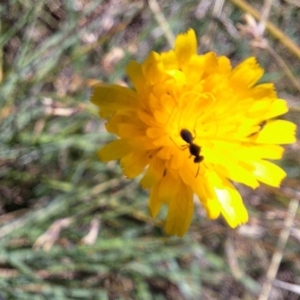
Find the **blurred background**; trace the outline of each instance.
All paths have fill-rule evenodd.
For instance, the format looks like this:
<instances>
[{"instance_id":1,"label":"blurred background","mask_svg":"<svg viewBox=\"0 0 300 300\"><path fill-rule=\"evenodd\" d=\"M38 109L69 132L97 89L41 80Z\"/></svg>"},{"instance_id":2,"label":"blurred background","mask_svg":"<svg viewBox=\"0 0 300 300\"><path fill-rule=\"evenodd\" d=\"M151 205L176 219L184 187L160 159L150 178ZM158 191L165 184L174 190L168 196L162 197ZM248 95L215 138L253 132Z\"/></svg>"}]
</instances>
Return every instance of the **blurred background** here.
<instances>
[{"instance_id":1,"label":"blurred background","mask_svg":"<svg viewBox=\"0 0 300 300\"><path fill-rule=\"evenodd\" d=\"M0 300L73 299L188 299L300 299L300 214L297 208L300 195L300 141L287 147L283 160L277 163L289 174L279 190L263 186L254 191L238 185L250 214L249 223L235 230L230 229L221 219L213 221L206 219L200 206L196 208L192 226L183 238L165 236L161 228L164 212L155 220L150 218L147 207L148 192L141 189L137 180L127 180L122 174L117 161L106 164L97 161L96 150L115 137L105 132L103 122L98 118L96 109L89 101L93 80L122 84L127 82L125 67L131 58L142 62L151 50L165 51L171 48L174 36L192 27L197 33L200 54L210 51L230 57L234 66L253 54L266 71L262 81L274 81L280 97L288 101L291 110L284 118L300 124L300 3L296 0L250 1L236 0L226 1L190 0L184 1L74 0L32 1L7 0L0 3L0 296Z\"/></svg>"}]
</instances>

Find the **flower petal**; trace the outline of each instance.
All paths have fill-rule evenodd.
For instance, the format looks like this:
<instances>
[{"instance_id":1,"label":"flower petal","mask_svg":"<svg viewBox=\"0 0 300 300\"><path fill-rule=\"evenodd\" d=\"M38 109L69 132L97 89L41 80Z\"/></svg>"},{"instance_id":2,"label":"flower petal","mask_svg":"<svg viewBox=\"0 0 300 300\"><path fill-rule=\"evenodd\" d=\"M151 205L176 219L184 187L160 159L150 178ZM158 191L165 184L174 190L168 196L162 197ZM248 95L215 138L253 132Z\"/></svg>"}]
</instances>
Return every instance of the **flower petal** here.
<instances>
[{"instance_id":1,"label":"flower petal","mask_svg":"<svg viewBox=\"0 0 300 300\"><path fill-rule=\"evenodd\" d=\"M208 173L208 171L201 175L203 176L197 180L197 184L194 188L195 192L197 195L203 207L205 208L207 216L210 219L214 219L218 218L221 212L221 208L216 194L214 190L214 182L210 180L212 179L207 177Z\"/></svg>"},{"instance_id":2,"label":"flower petal","mask_svg":"<svg viewBox=\"0 0 300 300\"><path fill-rule=\"evenodd\" d=\"M135 88L138 93L145 93L147 90L147 86L143 83L145 83L146 79L144 76L141 65L135 61L130 61L126 69L126 72L128 76L133 84Z\"/></svg>"},{"instance_id":3,"label":"flower petal","mask_svg":"<svg viewBox=\"0 0 300 300\"><path fill-rule=\"evenodd\" d=\"M173 200L174 196L175 196L177 191L176 184L177 183L171 175L166 174L156 183L155 184L155 189L154 193L150 196L149 206L149 210L150 210L152 216L156 216L158 214L162 204L166 204L169 205ZM175 187L173 188L170 191L170 187Z\"/></svg>"},{"instance_id":4,"label":"flower petal","mask_svg":"<svg viewBox=\"0 0 300 300\"><path fill-rule=\"evenodd\" d=\"M236 189L229 181L224 178L219 177L223 185L222 187L215 187L214 189L218 198L219 204L220 202L221 212L223 216L229 225L230 227L234 228L238 226L247 222L248 220L248 213L245 207L240 195Z\"/></svg>"},{"instance_id":5,"label":"flower petal","mask_svg":"<svg viewBox=\"0 0 300 300\"><path fill-rule=\"evenodd\" d=\"M150 213L152 217L156 217L160 210L163 203L159 197L159 191L161 182L155 182L151 188L150 193L148 205Z\"/></svg>"},{"instance_id":6,"label":"flower petal","mask_svg":"<svg viewBox=\"0 0 300 300\"><path fill-rule=\"evenodd\" d=\"M256 143L269 144L287 144L294 143L296 140L295 136L296 126L294 123L284 120L275 120L267 123L261 131L255 141Z\"/></svg>"},{"instance_id":7,"label":"flower petal","mask_svg":"<svg viewBox=\"0 0 300 300\"><path fill-rule=\"evenodd\" d=\"M270 119L281 115L287 112L288 110L288 106L286 101L282 99L275 99L271 104L266 112L264 116L265 119Z\"/></svg>"},{"instance_id":8,"label":"flower petal","mask_svg":"<svg viewBox=\"0 0 300 300\"><path fill-rule=\"evenodd\" d=\"M152 51L144 62L142 66L142 69L144 77L147 78L148 84L149 84L153 85L157 83L161 83L167 76L164 70L164 67L159 54L155 52Z\"/></svg>"},{"instance_id":9,"label":"flower petal","mask_svg":"<svg viewBox=\"0 0 300 300\"><path fill-rule=\"evenodd\" d=\"M132 151L132 148L125 139L119 139L113 141L106 145L97 152L99 159L104 162L107 162L111 160L116 160L126 155Z\"/></svg>"},{"instance_id":10,"label":"flower petal","mask_svg":"<svg viewBox=\"0 0 300 300\"><path fill-rule=\"evenodd\" d=\"M276 165L268 161L261 160L259 161L254 161L253 164L255 167L255 171L254 173L257 179L262 182L271 186L278 187L279 187L281 182L286 176L286 172Z\"/></svg>"},{"instance_id":11,"label":"flower petal","mask_svg":"<svg viewBox=\"0 0 300 300\"><path fill-rule=\"evenodd\" d=\"M244 87L249 88L253 86L262 76L264 72L262 68L259 65L254 57L251 57L245 60L233 69L230 79L235 88Z\"/></svg>"},{"instance_id":12,"label":"flower petal","mask_svg":"<svg viewBox=\"0 0 300 300\"><path fill-rule=\"evenodd\" d=\"M156 177L155 174L152 169L148 167L147 171L146 172L142 178L140 182L141 187L144 189L151 188L149 187L153 186L156 181Z\"/></svg>"},{"instance_id":13,"label":"flower petal","mask_svg":"<svg viewBox=\"0 0 300 300\"><path fill-rule=\"evenodd\" d=\"M93 86L94 91L91 97L91 102L96 105L101 109L99 111L100 117L107 118L111 116L114 113L119 110L125 109L129 109L131 107L136 108L137 95L135 92L128 88L121 86L110 84L99 83Z\"/></svg>"},{"instance_id":14,"label":"flower petal","mask_svg":"<svg viewBox=\"0 0 300 300\"><path fill-rule=\"evenodd\" d=\"M177 191L172 200L169 204L168 209L168 213L164 229L166 233L170 235L174 235L183 236L186 232L190 225L192 218L194 209L193 198L193 192L190 187L183 184L178 184L177 182L177 187L172 187L171 189L177 190Z\"/></svg>"},{"instance_id":15,"label":"flower petal","mask_svg":"<svg viewBox=\"0 0 300 300\"><path fill-rule=\"evenodd\" d=\"M161 159L155 158L153 158L149 164L149 165L145 174L140 183L143 189L150 188L152 184L153 184L159 181L163 176L165 172L165 167L164 163Z\"/></svg>"},{"instance_id":16,"label":"flower petal","mask_svg":"<svg viewBox=\"0 0 300 300\"><path fill-rule=\"evenodd\" d=\"M147 155L147 152L143 151L134 151L121 158L120 163L123 170L123 173L129 178L134 178L140 174L144 169L148 163L149 159Z\"/></svg>"},{"instance_id":17,"label":"flower petal","mask_svg":"<svg viewBox=\"0 0 300 300\"><path fill-rule=\"evenodd\" d=\"M242 155L244 159L250 161L254 159L252 158L262 158L276 160L281 158L285 149L282 146L278 145L269 145L259 144L257 145L250 145L243 151Z\"/></svg>"},{"instance_id":18,"label":"flower petal","mask_svg":"<svg viewBox=\"0 0 300 300\"><path fill-rule=\"evenodd\" d=\"M249 90L249 97L250 95L255 99L260 100L266 98L266 97L268 98L275 99L276 97L276 92L273 83L264 83L256 85Z\"/></svg>"},{"instance_id":19,"label":"flower petal","mask_svg":"<svg viewBox=\"0 0 300 300\"><path fill-rule=\"evenodd\" d=\"M190 29L186 32L186 33L178 35L175 42L175 53L177 57L178 63L179 68L180 68L186 63L190 60L191 56L197 53L197 43L196 36L194 30Z\"/></svg>"}]
</instances>

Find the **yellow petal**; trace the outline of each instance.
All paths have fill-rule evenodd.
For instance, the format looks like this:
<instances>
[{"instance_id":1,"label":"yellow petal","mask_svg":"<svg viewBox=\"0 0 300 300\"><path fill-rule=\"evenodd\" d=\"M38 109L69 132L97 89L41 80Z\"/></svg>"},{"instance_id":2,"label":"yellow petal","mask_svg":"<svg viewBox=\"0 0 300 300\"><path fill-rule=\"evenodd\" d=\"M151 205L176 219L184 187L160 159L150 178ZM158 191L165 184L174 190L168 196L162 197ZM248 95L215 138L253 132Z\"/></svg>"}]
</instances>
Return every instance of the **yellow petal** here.
<instances>
[{"instance_id":1,"label":"yellow petal","mask_svg":"<svg viewBox=\"0 0 300 300\"><path fill-rule=\"evenodd\" d=\"M140 182L141 187L144 189L150 188L156 181L156 177L154 172L153 174L153 169L151 169L148 167L146 172L142 178Z\"/></svg>"},{"instance_id":2,"label":"yellow petal","mask_svg":"<svg viewBox=\"0 0 300 300\"><path fill-rule=\"evenodd\" d=\"M151 186L151 184L153 184L160 180L163 176L165 172L165 167L164 163L161 159L155 158L153 158L150 162L147 170L146 173L142 179L140 183L143 189L150 188Z\"/></svg>"},{"instance_id":3,"label":"yellow petal","mask_svg":"<svg viewBox=\"0 0 300 300\"><path fill-rule=\"evenodd\" d=\"M106 118L110 117L114 113L119 110L125 109L129 109L131 107L136 108L137 95L135 92L128 88L112 84L112 85L108 84L100 83L93 86L93 93L91 97L91 102L96 105L100 108L99 112L101 117Z\"/></svg>"},{"instance_id":4,"label":"yellow petal","mask_svg":"<svg viewBox=\"0 0 300 300\"><path fill-rule=\"evenodd\" d=\"M229 75L232 69L230 61L226 56L220 56L218 59L218 71L221 73L227 75L225 76Z\"/></svg>"},{"instance_id":5,"label":"yellow petal","mask_svg":"<svg viewBox=\"0 0 300 300\"><path fill-rule=\"evenodd\" d=\"M132 124L120 123L119 122L117 131L115 131L120 137L125 138L130 138L134 136L136 137L139 136L143 136L144 132L143 128L139 128L138 123L137 121L136 123ZM108 131L110 130L107 127Z\"/></svg>"},{"instance_id":6,"label":"yellow petal","mask_svg":"<svg viewBox=\"0 0 300 300\"><path fill-rule=\"evenodd\" d=\"M164 229L166 233L170 235L174 235L183 236L186 232L190 225L192 218L194 209L193 198L193 193L190 187L178 182L177 187L170 187L170 189L176 189L177 191L172 200L169 204L168 209L168 213Z\"/></svg>"},{"instance_id":7,"label":"yellow petal","mask_svg":"<svg viewBox=\"0 0 300 300\"><path fill-rule=\"evenodd\" d=\"M167 77L165 72L164 69L163 62L162 64L160 55L155 52L152 51L142 65L142 69L144 77L147 78L147 83L153 85L162 81Z\"/></svg>"},{"instance_id":8,"label":"yellow petal","mask_svg":"<svg viewBox=\"0 0 300 300\"><path fill-rule=\"evenodd\" d=\"M202 77L204 69L205 64L205 60L203 56L196 55L192 55L194 56L191 56L190 60L183 69L185 74L187 78L187 82L191 83L195 83L199 82Z\"/></svg>"},{"instance_id":9,"label":"yellow petal","mask_svg":"<svg viewBox=\"0 0 300 300\"><path fill-rule=\"evenodd\" d=\"M257 144L259 145L253 145L245 146L242 156L247 160L253 160L253 158L261 158L270 159L274 160L279 159L282 157L284 150L283 146L277 145L271 145L273 144L267 145L261 145Z\"/></svg>"},{"instance_id":10,"label":"yellow petal","mask_svg":"<svg viewBox=\"0 0 300 300\"><path fill-rule=\"evenodd\" d=\"M155 127L148 127L147 131L146 132L147 136L153 139L160 137L164 135L165 135L165 130L161 128Z\"/></svg>"},{"instance_id":11,"label":"yellow petal","mask_svg":"<svg viewBox=\"0 0 300 300\"><path fill-rule=\"evenodd\" d=\"M203 173L203 177L199 177L197 184L194 188L195 192L199 198L200 201L203 207L205 208L207 216L210 219L215 219L219 217L221 211L219 202L215 192L213 188L214 188L213 182L207 179L205 175Z\"/></svg>"},{"instance_id":12,"label":"yellow petal","mask_svg":"<svg viewBox=\"0 0 300 300\"><path fill-rule=\"evenodd\" d=\"M142 67L138 62L134 61L130 61L126 69L126 72L128 76L133 84L137 92L142 93L144 93L146 88L145 85L146 78L144 76L142 71Z\"/></svg>"},{"instance_id":13,"label":"yellow petal","mask_svg":"<svg viewBox=\"0 0 300 300\"><path fill-rule=\"evenodd\" d=\"M253 164L255 167L255 173L254 173L257 179L262 182L275 187L279 187L282 180L284 179L286 175L285 171L276 165L268 161L261 160L259 161L254 161Z\"/></svg>"},{"instance_id":14,"label":"yellow petal","mask_svg":"<svg viewBox=\"0 0 300 300\"><path fill-rule=\"evenodd\" d=\"M155 120L152 115L150 115L141 110L138 110L137 112L140 119L145 123L150 126L156 126L157 124Z\"/></svg>"},{"instance_id":15,"label":"yellow petal","mask_svg":"<svg viewBox=\"0 0 300 300\"><path fill-rule=\"evenodd\" d=\"M287 102L285 100L281 99L277 99L272 102L264 116L265 119L270 119L281 115L287 112L288 110Z\"/></svg>"},{"instance_id":16,"label":"yellow petal","mask_svg":"<svg viewBox=\"0 0 300 300\"><path fill-rule=\"evenodd\" d=\"M144 169L148 163L149 159L147 155L147 152L141 151L134 151L121 158L120 163L123 170L123 173L129 178L134 178L140 174Z\"/></svg>"},{"instance_id":17,"label":"yellow petal","mask_svg":"<svg viewBox=\"0 0 300 300\"><path fill-rule=\"evenodd\" d=\"M125 139L119 139L113 141L106 145L97 152L98 156L101 161L106 162L119 159L126 155L132 151L132 148Z\"/></svg>"},{"instance_id":18,"label":"yellow petal","mask_svg":"<svg viewBox=\"0 0 300 300\"><path fill-rule=\"evenodd\" d=\"M296 125L293 123L288 121L282 120L275 120L267 123L259 134L256 140L255 141L256 143L269 144L288 144L292 143L296 141L295 135L296 129Z\"/></svg>"},{"instance_id":19,"label":"yellow petal","mask_svg":"<svg viewBox=\"0 0 300 300\"><path fill-rule=\"evenodd\" d=\"M240 195L233 185L225 179L223 177L222 181L223 183L223 187L215 187L214 189L218 198L219 204L220 202L221 212L223 216L229 225L230 227L234 228L248 221L248 213L243 203L242 199Z\"/></svg>"},{"instance_id":20,"label":"yellow petal","mask_svg":"<svg viewBox=\"0 0 300 300\"><path fill-rule=\"evenodd\" d=\"M175 53L177 57L179 68L181 68L184 64L188 62L192 55L196 54L197 52L197 43L196 36L194 30L190 29L186 32L186 33L178 35L175 42Z\"/></svg>"},{"instance_id":21,"label":"yellow petal","mask_svg":"<svg viewBox=\"0 0 300 300\"><path fill-rule=\"evenodd\" d=\"M152 217L156 217L160 210L163 203L159 197L160 182L155 182L151 188L150 193L148 205L150 213Z\"/></svg>"},{"instance_id":22,"label":"yellow petal","mask_svg":"<svg viewBox=\"0 0 300 300\"><path fill-rule=\"evenodd\" d=\"M251 88L262 76L264 72L262 68L259 65L254 57L251 57L245 60L233 69L230 79L233 85L237 88L241 85L243 87Z\"/></svg>"},{"instance_id":23,"label":"yellow petal","mask_svg":"<svg viewBox=\"0 0 300 300\"><path fill-rule=\"evenodd\" d=\"M227 142L217 141L213 150L212 148L207 151L202 151L202 155L204 156L204 161L209 161L214 163L212 168L218 173L232 180L237 182L242 183L253 188L260 186L258 182L253 174L253 167L249 164L244 163L244 153L248 154L246 149L241 147L237 148L233 145L231 145ZM241 150L241 153L237 152Z\"/></svg>"},{"instance_id":24,"label":"yellow petal","mask_svg":"<svg viewBox=\"0 0 300 300\"><path fill-rule=\"evenodd\" d=\"M169 203L173 201L173 197L175 196L177 190L178 180L177 180L167 173L160 179L161 183L159 193L159 197L163 203L169 204Z\"/></svg>"},{"instance_id":25,"label":"yellow petal","mask_svg":"<svg viewBox=\"0 0 300 300\"><path fill-rule=\"evenodd\" d=\"M203 56L205 60L205 66L203 74L203 77L206 77L212 74L215 74L215 72L218 68L218 59L216 53L212 52L209 52L203 55Z\"/></svg>"},{"instance_id":26,"label":"yellow petal","mask_svg":"<svg viewBox=\"0 0 300 300\"><path fill-rule=\"evenodd\" d=\"M153 192L153 194L151 190L149 205L149 209L152 216L155 217L159 212L161 208L162 204L168 204L173 201L173 199L176 194L176 190L177 182L174 178L167 174L164 174L157 183L154 184L155 187ZM170 188L170 187L175 187L171 189Z\"/></svg>"},{"instance_id":27,"label":"yellow petal","mask_svg":"<svg viewBox=\"0 0 300 300\"><path fill-rule=\"evenodd\" d=\"M252 96L253 98L258 100L266 98L276 98L276 92L273 83L262 83L264 84L260 84L256 85L249 90L249 96Z\"/></svg>"},{"instance_id":28,"label":"yellow petal","mask_svg":"<svg viewBox=\"0 0 300 300\"><path fill-rule=\"evenodd\" d=\"M239 183L242 183L254 189L258 187L260 185L259 184L252 172L253 172L253 169L250 170L244 167L238 163L231 162L229 157L229 159L225 161L223 161L223 166L225 167L219 166L215 166L215 171L232 180Z\"/></svg>"},{"instance_id":29,"label":"yellow petal","mask_svg":"<svg viewBox=\"0 0 300 300\"><path fill-rule=\"evenodd\" d=\"M161 58L163 63L166 70L173 70L178 69L178 64L175 52L172 50L171 50L167 52L163 52L161 55Z\"/></svg>"}]
</instances>

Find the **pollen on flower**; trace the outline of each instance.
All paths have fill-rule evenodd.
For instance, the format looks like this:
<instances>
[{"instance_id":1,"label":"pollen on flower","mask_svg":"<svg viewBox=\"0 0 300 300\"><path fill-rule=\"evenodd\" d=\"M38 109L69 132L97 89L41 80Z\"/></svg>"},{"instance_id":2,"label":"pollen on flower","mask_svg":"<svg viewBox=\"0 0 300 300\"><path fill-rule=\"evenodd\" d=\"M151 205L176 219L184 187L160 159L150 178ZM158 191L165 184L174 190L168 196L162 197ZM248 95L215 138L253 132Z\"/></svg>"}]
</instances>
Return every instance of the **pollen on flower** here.
<instances>
[{"instance_id":1,"label":"pollen on flower","mask_svg":"<svg viewBox=\"0 0 300 300\"><path fill-rule=\"evenodd\" d=\"M142 64L132 60L127 67L127 73L135 89L100 83L95 85L91 101L98 106L100 117L107 119L106 127L108 131L118 136L118 139L108 144L98 151L98 156L102 161L119 160L124 174L130 179L142 174L141 186L146 189L150 189L149 204L150 213L155 218L163 204L168 206L165 228L166 233L182 236L188 230L193 214L193 194L197 195L207 213L208 218L214 219L222 215L230 226L234 228L248 221L248 214L240 195L231 182L239 182L255 189L262 182L277 187L285 176L285 171L267 160L281 159L284 150L281 145L295 142L295 125L287 121L273 119L287 112L286 100L278 99L272 83L256 84L264 72L253 56L233 68L228 58L211 52L198 56L195 32L191 28L187 33L178 35L174 50L161 53L151 52Z\"/></svg>"}]
</instances>

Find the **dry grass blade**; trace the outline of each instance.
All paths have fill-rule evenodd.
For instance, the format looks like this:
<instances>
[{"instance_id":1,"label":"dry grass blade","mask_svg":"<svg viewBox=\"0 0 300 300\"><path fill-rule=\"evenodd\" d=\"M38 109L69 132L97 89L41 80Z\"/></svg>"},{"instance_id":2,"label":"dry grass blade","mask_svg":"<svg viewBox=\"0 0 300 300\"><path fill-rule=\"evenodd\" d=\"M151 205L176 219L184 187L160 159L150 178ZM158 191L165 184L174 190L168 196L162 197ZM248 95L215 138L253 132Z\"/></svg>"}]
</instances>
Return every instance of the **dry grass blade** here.
<instances>
[{"instance_id":1,"label":"dry grass blade","mask_svg":"<svg viewBox=\"0 0 300 300\"><path fill-rule=\"evenodd\" d=\"M291 199L287 213L287 216L285 222L285 226L282 230L279 237L275 253L274 253L268 270L266 276L266 280L263 285L262 290L259 296L258 300L265 300L269 299L270 294L273 282L275 278L284 253L285 247L287 242L290 235L291 229L294 223L295 216L296 216L299 204L299 199Z\"/></svg>"},{"instance_id":2,"label":"dry grass blade","mask_svg":"<svg viewBox=\"0 0 300 300\"><path fill-rule=\"evenodd\" d=\"M277 39L292 53L299 59L300 59L300 49L297 44L293 41L285 34L278 28L275 26L270 22L266 22L266 27L267 29L273 37ZM250 5L246 2L242 0L230 0L232 3L236 5L244 11L254 16L256 19L260 20L262 16L261 15L261 14Z\"/></svg>"},{"instance_id":3,"label":"dry grass blade","mask_svg":"<svg viewBox=\"0 0 300 300\"><path fill-rule=\"evenodd\" d=\"M148 3L151 10L154 15L156 20L164 34L167 40L170 47L172 47L174 43L175 38L174 35L170 29L168 22L165 17L161 10L157 1L155 0L148 0Z\"/></svg>"}]
</instances>

